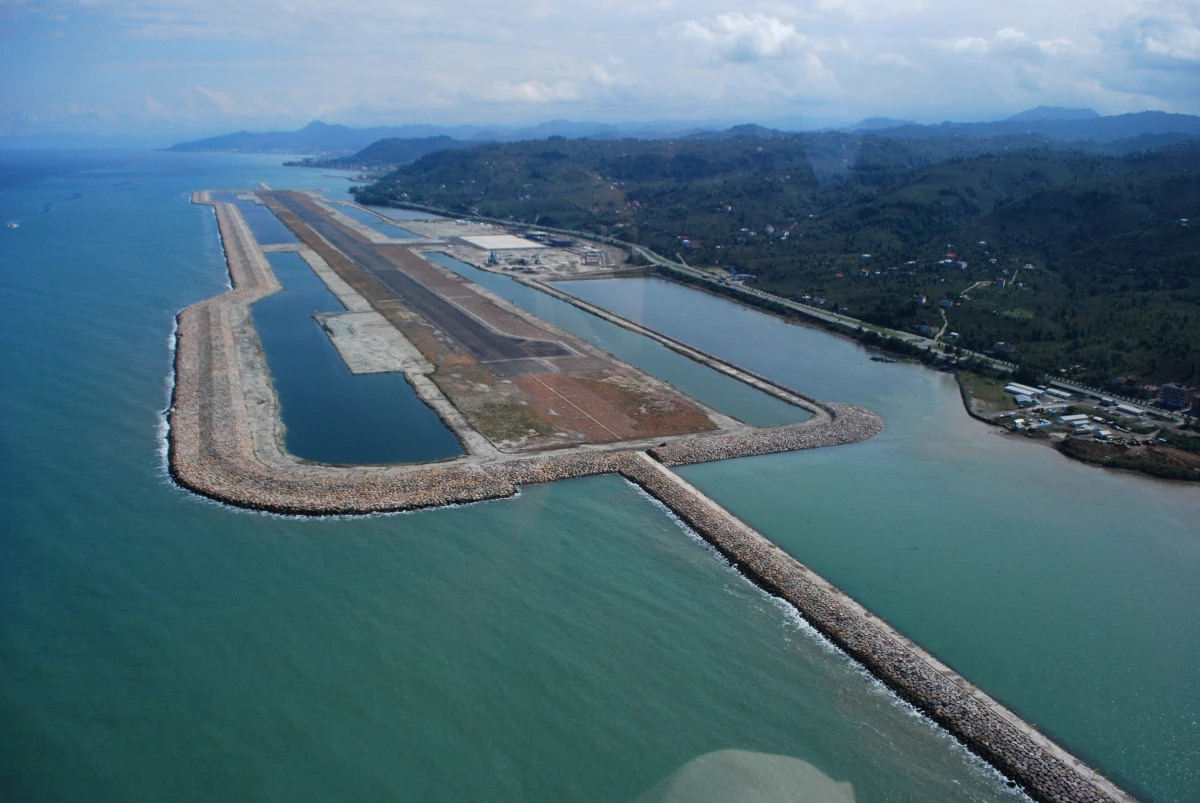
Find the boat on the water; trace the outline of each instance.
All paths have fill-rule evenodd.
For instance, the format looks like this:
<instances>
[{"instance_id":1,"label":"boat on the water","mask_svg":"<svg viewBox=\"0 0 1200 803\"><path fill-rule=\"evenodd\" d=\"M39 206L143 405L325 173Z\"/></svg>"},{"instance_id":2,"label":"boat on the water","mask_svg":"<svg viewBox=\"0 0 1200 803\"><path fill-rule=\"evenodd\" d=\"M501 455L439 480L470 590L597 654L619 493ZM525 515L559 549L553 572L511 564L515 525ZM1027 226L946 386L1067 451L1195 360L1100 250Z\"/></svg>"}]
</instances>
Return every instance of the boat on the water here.
<instances>
[{"instance_id":1,"label":"boat on the water","mask_svg":"<svg viewBox=\"0 0 1200 803\"><path fill-rule=\"evenodd\" d=\"M8 228L13 229L20 227L18 223L14 221L11 221L7 223Z\"/></svg>"}]
</instances>

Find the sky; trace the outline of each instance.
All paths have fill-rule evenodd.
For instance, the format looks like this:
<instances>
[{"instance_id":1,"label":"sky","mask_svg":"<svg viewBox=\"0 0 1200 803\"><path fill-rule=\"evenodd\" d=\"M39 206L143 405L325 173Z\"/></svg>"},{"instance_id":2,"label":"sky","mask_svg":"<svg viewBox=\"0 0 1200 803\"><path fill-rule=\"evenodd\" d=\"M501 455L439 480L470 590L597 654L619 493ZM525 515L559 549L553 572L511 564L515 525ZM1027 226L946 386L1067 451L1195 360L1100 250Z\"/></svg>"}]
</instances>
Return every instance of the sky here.
<instances>
[{"instance_id":1,"label":"sky","mask_svg":"<svg viewBox=\"0 0 1200 803\"><path fill-rule=\"evenodd\" d=\"M1106 115L1148 109L1200 114L1200 0L992 0L819 0L760 2L684 0L189 0L0 0L0 135L64 132L202 135L240 130L295 129L315 119L352 125L390 125L403 123L521 125L559 119L612 122L686 120L837 125L876 115L924 122L996 119L1038 105L1090 107Z\"/></svg>"}]
</instances>

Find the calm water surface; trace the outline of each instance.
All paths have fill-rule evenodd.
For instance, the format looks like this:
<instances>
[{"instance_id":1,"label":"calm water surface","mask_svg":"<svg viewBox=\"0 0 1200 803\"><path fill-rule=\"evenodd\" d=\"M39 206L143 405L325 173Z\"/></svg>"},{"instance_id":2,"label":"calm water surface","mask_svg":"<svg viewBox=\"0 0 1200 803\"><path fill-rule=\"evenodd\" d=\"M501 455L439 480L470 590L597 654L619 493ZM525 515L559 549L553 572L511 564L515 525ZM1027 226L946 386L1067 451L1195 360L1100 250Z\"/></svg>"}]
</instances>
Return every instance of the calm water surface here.
<instances>
[{"instance_id":1,"label":"calm water surface","mask_svg":"<svg viewBox=\"0 0 1200 803\"><path fill-rule=\"evenodd\" d=\"M232 203L236 206L249 227L255 239L263 245L295 243L299 240L274 213L262 203L238 197L238 193L228 192L224 193L211 193L212 200Z\"/></svg>"},{"instance_id":2,"label":"calm water surface","mask_svg":"<svg viewBox=\"0 0 1200 803\"><path fill-rule=\"evenodd\" d=\"M287 448L292 455L317 462L340 464L423 462L462 455L462 445L400 373L352 375L313 314L343 312L343 306L296 252L283 252L266 255L285 290L254 303L252 313L280 401L281 415L287 431Z\"/></svg>"},{"instance_id":3,"label":"calm water surface","mask_svg":"<svg viewBox=\"0 0 1200 803\"><path fill-rule=\"evenodd\" d=\"M154 153L0 154L0 218L27 221L0 233L0 486L4 493L0 534L0 788L6 801L248 800L633 800L689 767L728 768L726 779L802 785L807 765L852 789L858 801L1001 801L1014 797L991 772L877 686L684 533L664 512L621 480L610 477L532 487L513 500L411 515L329 520L287 519L228 509L179 491L163 477L161 425L171 361L169 337L177 309L225 290L227 278L212 211L187 202L192 189L247 186L320 187L329 184L318 172L278 167L281 157Z\"/></svg>"},{"instance_id":4,"label":"calm water surface","mask_svg":"<svg viewBox=\"0 0 1200 803\"><path fill-rule=\"evenodd\" d=\"M504 298L656 377L666 381L716 410L755 426L769 426L805 420L811 416L807 410L789 404L687 358L650 339L597 317L576 307L505 276L485 271L441 253L428 253L427 257Z\"/></svg>"},{"instance_id":5,"label":"calm water surface","mask_svg":"<svg viewBox=\"0 0 1200 803\"><path fill-rule=\"evenodd\" d=\"M1121 780L1157 801L1200 801L1200 527L1200 486L1158 482L1088 467L1023 439L1006 438L965 415L953 377L912 365L872 363L857 345L658 278L563 283L578 296L823 399L861 403L883 416L887 429L875 439L856 446L688 467L681 474L987 691Z\"/></svg>"},{"instance_id":6,"label":"calm water surface","mask_svg":"<svg viewBox=\"0 0 1200 803\"><path fill-rule=\"evenodd\" d=\"M352 219L364 224L389 237L395 239L415 238L417 236L412 232L393 224L382 221L376 216L356 207L344 206L338 206L334 207L339 211Z\"/></svg>"}]
</instances>

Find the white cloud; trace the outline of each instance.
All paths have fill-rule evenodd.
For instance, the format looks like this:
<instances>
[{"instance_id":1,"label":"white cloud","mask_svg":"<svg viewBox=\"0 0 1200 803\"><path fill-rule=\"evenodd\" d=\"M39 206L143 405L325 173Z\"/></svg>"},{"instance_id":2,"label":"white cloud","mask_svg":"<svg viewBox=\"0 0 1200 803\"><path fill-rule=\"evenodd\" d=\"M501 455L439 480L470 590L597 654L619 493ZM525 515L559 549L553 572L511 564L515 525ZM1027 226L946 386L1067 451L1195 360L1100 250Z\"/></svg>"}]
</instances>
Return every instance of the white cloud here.
<instances>
[{"instance_id":1,"label":"white cloud","mask_svg":"<svg viewBox=\"0 0 1200 803\"><path fill-rule=\"evenodd\" d=\"M222 114L230 114L234 112L237 106L234 100L228 95L219 91L211 90L199 85L195 85L194 90L213 103L219 109Z\"/></svg>"},{"instance_id":2,"label":"white cloud","mask_svg":"<svg viewBox=\"0 0 1200 803\"><path fill-rule=\"evenodd\" d=\"M871 59L874 63L890 67L903 68L909 68L917 66L911 60L901 53L889 52L878 53Z\"/></svg>"},{"instance_id":3,"label":"white cloud","mask_svg":"<svg viewBox=\"0 0 1200 803\"><path fill-rule=\"evenodd\" d=\"M944 48L957 53L978 56L994 56L1023 57L1029 59L1036 59L1042 56L1060 56L1072 54L1081 50L1073 41L1065 37L1042 40L1035 40L1023 31L1009 27L997 31L990 39L978 36L969 36L950 39L938 43Z\"/></svg>"},{"instance_id":4,"label":"white cloud","mask_svg":"<svg viewBox=\"0 0 1200 803\"><path fill-rule=\"evenodd\" d=\"M527 123L559 116L583 120L679 118L833 123L880 115L930 120L1000 116L1034 105L1090 105L1105 113L1153 108L1200 113L1200 0L1013 0L988 4L943 0L577 0L436 0L384 3L372 0L1 0L0 105L29 119L61 119L74 98L118 111L134 128L145 122L220 130L232 127L287 128L317 117L353 125L413 122Z\"/></svg>"},{"instance_id":5,"label":"white cloud","mask_svg":"<svg viewBox=\"0 0 1200 803\"><path fill-rule=\"evenodd\" d=\"M493 83L484 99L501 102L514 102L542 104L558 101L575 101L580 99L580 93L572 82L562 81L549 85L540 81L532 80L517 83L501 80Z\"/></svg>"},{"instance_id":6,"label":"white cloud","mask_svg":"<svg viewBox=\"0 0 1200 803\"><path fill-rule=\"evenodd\" d=\"M802 52L807 37L797 31L794 25L762 14L745 15L738 12L702 19L688 20L678 26L679 36L684 40L698 45L710 59L737 62L747 62L794 57Z\"/></svg>"},{"instance_id":7,"label":"white cloud","mask_svg":"<svg viewBox=\"0 0 1200 803\"><path fill-rule=\"evenodd\" d=\"M1200 7L1196 3L1168 2L1145 4L1120 25L1126 49L1136 54L1154 59L1161 59L1200 64Z\"/></svg>"},{"instance_id":8,"label":"white cloud","mask_svg":"<svg viewBox=\"0 0 1200 803\"><path fill-rule=\"evenodd\" d=\"M944 43L944 45L954 52L982 55L988 53L990 49L990 43L986 39L976 36L954 38Z\"/></svg>"}]
</instances>

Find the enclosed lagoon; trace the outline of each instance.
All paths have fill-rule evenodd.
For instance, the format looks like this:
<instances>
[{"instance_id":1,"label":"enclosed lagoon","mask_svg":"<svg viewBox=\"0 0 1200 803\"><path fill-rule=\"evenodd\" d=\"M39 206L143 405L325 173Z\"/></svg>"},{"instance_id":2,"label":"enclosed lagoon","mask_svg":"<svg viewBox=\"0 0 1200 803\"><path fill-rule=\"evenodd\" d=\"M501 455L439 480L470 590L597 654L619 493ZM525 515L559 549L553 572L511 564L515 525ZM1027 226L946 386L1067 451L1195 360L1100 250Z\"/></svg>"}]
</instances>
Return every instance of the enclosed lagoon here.
<instances>
[{"instance_id":1,"label":"enclosed lagoon","mask_svg":"<svg viewBox=\"0 0 1200 803\"><path fill-rule=\"evenodd\" d=\"M367 206L366 208L392 220L407 221L440 220L446 219L441 216L416 210L385 207Z\"/></svg>"},{"instance_id":2,"label":"enclosed lagoon","mask_svg":"<svg viewBox=\"0 0 1200 803\"><path fill-rule=\"evenodd\" d=\"M337 464L421 462L462 455L462 445L400 373L353 375L314 317L316 313L337 313L345 310L298 254L289 251L266 255L285 290L253 304L253 317L279 398L282 418L287 430L287 450L295 456L312 461Z\"/></svg>"},{"instance_id":3,"label":"enclosed lagoon","mask_svg":"<svg viewBox=\"0 0 1200 803\"><path fill-rule=\"evenodd\" d=\"M393 239L406 239L418 237L414 233L396 225L383 221L376 215L354 206L336 205L336 210L350 218L367 226Z\"/></svg>"},{"instance_id":4,"label":"enclosed lagoon","mask_svg":"<svg viewBox=\"0 0 1200 803\"><path fill-rule=\"evenodd\" d=\"M20 346L0 351L0 440L7 526L0 530L0 733L2 786L12 799L328 800L351 799L633 800L667 779L716 772L730 784L751 776L830 788L800 762L836 783L851 785L857 800L1013 800L1002 781L800 626L623 481L611 477L528 488L517 499L421 514L333 520L296 520L232 510L182 493L163 474L161 422L171 361L169 333L177 309L221 291L227 280L212 212L187 202L191 189L208 186L313 186L321 177L262 157L148 153L95 162L85 155L64 157L48 178L0 188L0 214L9 217L80 190L77 214L41 216L6 242L7 253L27 270L1 272L4 342Z\"/></svg>"},{"instance_id":5,"label":"enclosed lagoon","mask_svg":"<svg viewBox=\"0 0 1200 803\"><path fill-rule=\"evenodd\" d=\"M607 352L653 376L668 382L694 398L721 412L753 426L769 426L806 420L810 413L683 356L648 338L598 317L511 278L480 269L442 253L425 253L426 257L547 321L575 334Z\"/></svg>"},{"instance_id":6,"label":"enclosed lagoon","mask_svg":"<svg viewBox=\"0 0 1200 803\"><path fill-rule=\"evenodd\" d=\"M299 242L294 234L264 205L259 202L245 198L238 198L239 193L223 192L211 193L213 200L235 204L257 241L263 245L289 244Z\"/></svg>"},{"instance_id":7,"label":"enclosed lagoon","mask_svg":"<svg viewBox=\"0 0 1200 803\"><path fill-rule=\"evenodd\" d=\"M661 279L624 279L559 285L580 297L730 361L824 399L859 403L884 416L885 433L856 446L694 466L680 474L984 689L1122 784L1158 801L1190 801L1200 784L1200 673L1194 659L1200 652L1200 493L1194 488L1095 469L1067 460L1049 448L1003 436L965 415L953 377L913 365L876 363L857 345Z\"/></svg>"}]
</instances>

